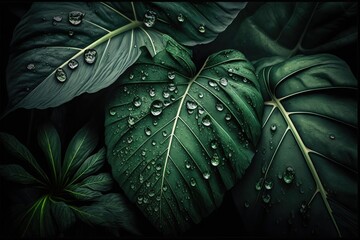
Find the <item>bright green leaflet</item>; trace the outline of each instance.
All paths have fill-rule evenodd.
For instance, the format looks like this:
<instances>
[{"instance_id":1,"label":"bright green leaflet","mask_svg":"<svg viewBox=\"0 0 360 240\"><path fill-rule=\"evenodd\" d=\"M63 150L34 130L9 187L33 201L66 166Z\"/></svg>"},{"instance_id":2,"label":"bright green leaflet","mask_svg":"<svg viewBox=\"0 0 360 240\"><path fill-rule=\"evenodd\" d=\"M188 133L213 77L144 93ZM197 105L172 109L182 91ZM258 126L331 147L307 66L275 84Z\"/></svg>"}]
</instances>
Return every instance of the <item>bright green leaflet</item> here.
<instances>
[{"instance_id":1,"label":"bright green leaflet","mask_svg":"<svg viewBox=\"0 0 360 240\"><path fill-rule=\"evenodd\" d=\"M85 222L113 229L123 226L129 231L138 234L133 213L123 197L116 193L109 193L113 186L113 180L109 173L98 173L104 164L105 156L105 149L101 148L97 153L91 155L97 144L98 138L94 133L94 128L91 124L87 124L77 132L70 142L65 155L66 162L61 163L61 143L56 129L51 124L46 124L38 129L38 142L45 156L45 162L41 162L35 159L29 150L13 136L0 132L0 141L12 155L22 160L21 164L8 164L0 165L0 176L7 180L21 184L26 185L26 188L21 188L15 193L18 199L13 204L14 226L19 228L18 234L24 237L53 237L60 233L65 233L76 221L75 215ZM91 214L79 217L77 209L94 209L99 219L95 222ZM30 166L38 173L44 173L44 178L38 178L26 169ZM114 205L110 210L106 201L111 200ZM46 162L48 167L43 169L39 166ZM72 181L63 181L65 178Z\"/></svg>"},{"instance_id":2,"label":"bright green leaflet","mask_svg":"<svg viewBox=\"0 0 360 240\"><path fill-rule=\"evenodd\" d=\"M262 59L255 63L258 73L265 104L262 135L258 146L258 151L241 182L234 188L233 195L241 216L246 227L252 234L264 236L295 236L307 237L311 236L344 237L356 236L358 231L357 222L357 185L358 169L357 138L357 80L345 62L332 55L326 54L321 54L310 56L297 56L285 61L279 57Z\"/></svg>"},{"instance_id":3,"label":"bright green leaflet","mask_svg":"<svg viewBox=\"0 0 360 240\"><path fill-rule=\"evenodd\" d=\"M3 116L18 108L35 108L42 109L58 106L85 92L93 93L109 86L130 66L137 60L141 53L140 47L146 46L149 52L154 55L164 48L161 39L163 33L174 35L182 43L189 45L204 43L211 41L232 22L240 10L245 7L246 3L217 3L201 4L185 3L117 2L65 2L57 3L35 2L16 27L11 45L12 49L7 70L7 85L9 96L9 105ZM142 22L148 9L156 12L157 19L152 27L147 26ZM87 49L95 49L97 53L95 62L88 64L83 57ZM85 14L78 25L73 25L69 18L69 14L75 11ZM76 60L79 66L72 70L68 65L71 60ZM61 82L57 80L58 68L62 69L66 75L60 78ZM185 22L178 22L179 11L184 11ZM198 32L199 25L204 25L206 29L205 33ZM214 18L208 18L207 14L211 14Z\"/></svg>"},{"instance_id":4,"label":"bright green leaflet","mask_svg":"<svg viewBox=\"0 0 360 240\"><path fill-rule=\"evenodd\" d=\"M263 102L253 67L240 52L233 50L225 50L209 57L199 72L194 74L195 70L187 51L169 39L166 50L161 52L152 59L149 55L142 56L121 78L107 106L105 116L105 140L108 151L107 158L112 168L113 175L131 201L135 202L149 220L164 234L174 234L185 231L194 223L198 223L220 205L225 191L231 188L242 175L250 163L255 150L255 146L260 135L260 120L263 108Z\"/></svg>"}]
</instances>

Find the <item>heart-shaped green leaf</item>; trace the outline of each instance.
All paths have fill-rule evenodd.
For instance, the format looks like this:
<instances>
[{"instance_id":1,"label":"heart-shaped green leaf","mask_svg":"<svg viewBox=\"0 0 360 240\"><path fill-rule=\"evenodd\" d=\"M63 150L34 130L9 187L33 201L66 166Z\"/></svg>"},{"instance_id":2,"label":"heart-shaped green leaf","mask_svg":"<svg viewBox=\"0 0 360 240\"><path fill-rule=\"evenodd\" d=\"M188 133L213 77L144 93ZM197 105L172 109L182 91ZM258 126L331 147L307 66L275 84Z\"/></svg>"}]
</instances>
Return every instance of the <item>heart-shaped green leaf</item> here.
<instances>
[{"instance_id":1,"label":"heart-shaped green leaf","mask_svg":"<svg viewBox=\"0 0 360 240\"><path fill-rule=\"evenodd\" d=\"M201 44L211 41L231 23L241 9L245 7L246 3L188 3L112 2L108 3L98 2L68 2L54 3L38 2L34 4L16 27L11 46L11 53L7 70L7 85L9 97L8 109L5 114L18 108L36 108L41 109L58 106L85 92L94 93L110 85L130 66L137 60L141 53L140 47L145 45L153 56L163 48L161 37L162 33L172 34L180 42L189 45Z\"/></svg>"},{"instance_id":2,"label":"heart-shaped green leaf","mask_svg":"<svg viewBox=\"0 0 360 240\"><path fill-rule=\"evenodd\" d=\"M240 52L233 50L225 50L209 57L199 72L194 76L194 68L187 51L171 41L169 46L152 59L149 55L144 55L122 77L106 109L105 128L105 141L108 149L107 158L112 168L113 175L129 198L136 203L152 224L165 234L185 231L194 223L198 223L220 205L225 191L232 187L243 174L250 162L255 150L255 146L260 135L260 122L263 106L263 101L253 67Z\"/></svg>"},{"instance_id":3,"label":"heart-shaped green leaf","mask_svg":"<svg viewBox=\"0 0 360 240\"><path fill-rule=\"evenodd\" d=\"M241 182L234 188L233 195L245 227L251 235L300 237L319 236L323 237L358 236L357 201L358 160L357 147L357 100L358 82L344 61L328 53L310 56L296 56L286 61L279 62L280 58L261 59L256 64L265 104L262 135L258 147L258 151Z\"/></svg>"}]
</instances>

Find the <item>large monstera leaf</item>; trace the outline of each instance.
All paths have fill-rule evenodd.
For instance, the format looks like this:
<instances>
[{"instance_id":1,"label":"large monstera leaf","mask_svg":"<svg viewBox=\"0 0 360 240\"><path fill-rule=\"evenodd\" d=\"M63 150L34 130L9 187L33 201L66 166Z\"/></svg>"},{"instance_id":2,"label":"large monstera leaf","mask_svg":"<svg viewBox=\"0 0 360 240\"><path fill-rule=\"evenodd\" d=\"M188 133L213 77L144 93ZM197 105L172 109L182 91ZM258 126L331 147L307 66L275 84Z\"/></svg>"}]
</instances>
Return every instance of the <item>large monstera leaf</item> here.
<instances>
[{"instance_id":1,"label":"large monstera leaf","mask_svg":"<svg viewBox=\"0 0 360 240\"><path fill-rule=\"evenodd\" d=\"M247 56L249 60L256 60L260 58L275 56L289 57L299 54L306 54L327 53L331 51L338 51L343 47L356 42L358 33L357 19L358 13L358 2L267 2L256 9L254 13L241 12L236 20L213 42L206 48L215 51L226 42L228 47L240 50ZM233 39L230 43L227 39Z\"/></svg>"},{"instance_id":2,"label":"large monstera leaf","mask_svg":"<svg viewBox=\"0 0 360 240\"><path fill-rule=\"evenodd\" d=\"M241 178L249 164L255 151L255 146L260 135L260 120L263 108L263 102L253 67L240 52L233 50L225 50L209 57L199 72L195 75L195 70L187 51L169 39L165 52L161 52L152 59L148 55L140 58L119 80L121 84L116 89L108 104L105 121L105 138L108 151L107 155L114 177L130 199L135 202L147 218L164 234L174 234L185 231L194 223L198 223L220 205L225 191L232 187L237 179Z\"/></svg>"},{"instance_id":3,"label":"large monstera leaf","mask_svg":"<svg viewBox=\"0 0 360 240\"><path fill-rule=\"evenodd\" d=\"M325 237L358 236L357 196L358 161L357 144L357 81L346 64L337 57L327 54L320 54L311 56L296 56L286 61L280 57L266 58L259 61L255 64L258 72L261 89L265 102L262 136L257 147L258 150L242 181L232 190L234 199L246 228L251 235L273 236L320 236Z\"/></svg>"},{"instance_id":4,"label":"large monstera leaf","mask_svg":"<svg viewBox=\"0 0 360 240\"><path fill-rule=\"evenodd\" d=\"M141 53L140 46L146 46L149 52L154 55L163 49L161 34L166 33L173 35L179 42L190 46L211 41L231 23L241 9L245 7L246 3L216 3L200 4L184 3L114 2L107 3L99 2L90 3L72 2L51 3L43 2L36 2L28 11L16 27L11 45L11 53L7 69L7 86L9 97L9 103L6 113L19 108L36 108L41 109L58 106L85 92L94 93L110 85L130 66L137 60Z\"/></svg>"}]
</instances>

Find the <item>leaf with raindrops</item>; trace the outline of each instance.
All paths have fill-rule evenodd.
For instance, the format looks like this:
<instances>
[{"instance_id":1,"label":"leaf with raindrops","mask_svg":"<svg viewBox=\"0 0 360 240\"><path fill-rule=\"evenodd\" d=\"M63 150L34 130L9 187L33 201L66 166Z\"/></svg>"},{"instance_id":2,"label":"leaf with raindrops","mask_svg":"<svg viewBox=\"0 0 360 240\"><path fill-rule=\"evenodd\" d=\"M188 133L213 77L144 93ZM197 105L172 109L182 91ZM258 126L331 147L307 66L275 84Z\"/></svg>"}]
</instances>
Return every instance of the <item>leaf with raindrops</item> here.
<instances>
[{"instance_id":1,"label":"leaf with raindrops","mask_svg":"<svg viewBox=\"0 0 360 240\"><path fill-rule=\"evenodd\" d=\"M332 55L326 54L309 56L296 56L287 60L280 57L264 58L255 63L265 104L264 114L262 124L263 130L254 158L244 177L233 190L233 198L246 228L251 235L293 237L342 237L358 236L357 201L358 158L357 149L357 89L358 82L345 62Z\"/></svg>"},{"instance_id":2,"label":"leaf with raindrops","mask_svg":"<svg viewBox=\"0 0 360 240\"><path fill-rule=\"evenodd\" d=\"M130 200L136 203L143 213L158 230L166 234L174 234L188 230L193 224L199 222L220 206L224 195L242 176L249 165L255 152L255 147L260 136L263 101L253 66L248 62L242 53L234 50L225 50L210 56L197 74L188 51L173 41L169 41L165 50L159 53L152 59L149 54L144 53L135 64L123 74L107 105L105 114L105 143L108 149L107 158L112 168L113 175Z\"/></svg>"},{"instance_id":3,"label":"leaf with raindrops","mask_svg":"<svg viewBox=\"0 0 360 240\"><path fill-rule=\"evenodd\" d=\"M15 29L12 41L9 62L7 68L7 87L9 98L8 106L3 115L20 108L30 109L34 108L41 109L55 107L67 102L83 93L94 93L107 87L117 80L122 73L137 60L141 53L140 47L145 46L153 57L164 48L162 34L172 34L180 43L190 46L210 42L229 25L246 3L203 3L199 4L184 2L174 3L154 2L68 2L56 3L36 2L23 17Z\"/></svg>"}]
</instances>

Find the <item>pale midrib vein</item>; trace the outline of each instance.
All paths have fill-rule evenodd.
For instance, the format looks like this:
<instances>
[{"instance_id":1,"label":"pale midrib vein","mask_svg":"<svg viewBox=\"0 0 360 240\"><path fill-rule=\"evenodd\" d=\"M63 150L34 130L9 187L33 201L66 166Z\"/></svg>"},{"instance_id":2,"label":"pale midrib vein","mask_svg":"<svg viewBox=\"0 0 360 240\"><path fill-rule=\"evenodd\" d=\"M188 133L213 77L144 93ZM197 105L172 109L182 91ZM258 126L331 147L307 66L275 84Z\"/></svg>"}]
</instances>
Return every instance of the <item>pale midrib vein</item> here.
<instances>
[{"instance_id":1,"label":"pale midrib vein","mask_svg":"<svg viewBox=\"0 0 360 240\"><path fill-rule=\"evenodd\" d=\"M336 222L332 213L332 210L327 199L327 193L323 185L312 161L309 155L309 151L307 151L307 148L303 142L297 130L289 116L284 108L278 99L277 100L275 96L272 96L275 102L281 113L288 125L304 157L310 171L314 179L317 186L317 188L322 198L326 208L335 227L339 236L340 237L341 237L341 233Z\"/></svg>"},{"instance_id":2,"label":"pale midrib vein","mask_svg":"<svg viewBox=\"0 0 360 240\"><path fill-rule=\"evenodd\" d=\"M175 116L175 120L173 124L173 127L171 132L168 146L165 158L165 162L164 164L161 182L160 188L161 186L160 197L160 207L159 211L160 219L160 224L162 224L162 197L163 191L162 189L163 187L167 163L168 162L171 148L173 139L177 124L184 101L189 92L190 88L199 75L202 71L206 65L208 59L207 59L197 74L189 83L183 95L178 108L177 112Z\"/></svg>"},{"instance_id":3,"label":"pale midrib vein","mask_svg":"<svg viewBox=\"0 0 360 240\"><path fill-rule=\"evenodd\" d=\"M57 179L57 175L55 167L55 162L54 158L50 144L50 143L47 133L45 132L46 139L47 143L48 149L50 156L51 163L54 174L55 182Z\"/></svg>"},{"instance_id":4,"label":"pale midrib vein","mask_svg":"<svg viewBox=\"0 0 360 240\"><path fill-rule=\"evenodd\" d=\"M154 42L149 34L144 28L140 27L140 28L147 36L148 37L152 47L154 54L155 56L157 53L155 47Z\"/></svg>"}]
</instances>

